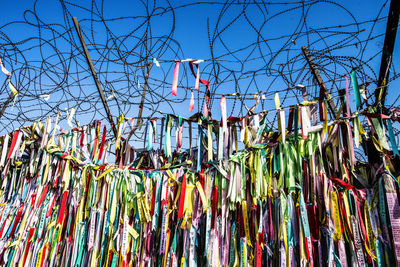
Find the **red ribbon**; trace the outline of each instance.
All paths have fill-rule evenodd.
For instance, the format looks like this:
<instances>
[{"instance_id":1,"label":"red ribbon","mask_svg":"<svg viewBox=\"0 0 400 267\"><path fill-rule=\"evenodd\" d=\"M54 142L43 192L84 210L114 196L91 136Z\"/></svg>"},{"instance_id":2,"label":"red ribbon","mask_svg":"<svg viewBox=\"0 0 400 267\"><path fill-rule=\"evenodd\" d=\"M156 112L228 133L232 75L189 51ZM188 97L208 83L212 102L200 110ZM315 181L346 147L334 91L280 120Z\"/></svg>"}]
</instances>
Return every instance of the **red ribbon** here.
<instances>
[{"instance_id":1,"label":"red ribbon","mask_svg":"<svg viewBox=\"0 0 400 267\"><path fill-rule=\"evenodd\" d=\"M238 122L242 120L244 118L240 117L229 116L227 120L227 121L232 122Z\"/></svg>"},{"instance_id":2,"label":"red ribbon","mask_svg":"<svg viewBox=\"0 0 400 267\"><path fill-rule=\"evenodd\" d=\"M13 237L15 230L21 218L24 206L24 204L22 204L19 208L13 225L10 235L10 237Z\"/></svg>"},{"instance_id":3,"label":"red ribbon","mask_svg":"<svg viewBox=\"0 0 400 267\"><path fill-rule=\"evenodd\" d=\"M155 198L157 186L157 181L154 185L152 194L151 207L150 215L153 216L154 212L155 204Z\"/></svg>"},{"instance_id":4,"label":"red ribbon","mask_svg":"<svg viewBox=\"0 0 400 267\"><path fill-rule=\"evenodd\" d=\"M7 157L7 161L10 158L16 144L18 138L19 132L17 129L14 133L10 149L9 150L8 156Z\"/></svg>"},{"instance_id":5,"label":"red ribbon","mask_svg":"<svg viewBox=\"0 0 400 267\"><path fill-rule=\"evenodd\" d=\"M204 173L204 168L202 168L200 174L199 172L199 177L200 183L204 191L205 182Z\"/></svg>"},{"instance_id":6,"label":"red ribbon","mask_svg":"<svg viewBox=\"0 0 400 267\"><path fill-rule=\"evenodd\" d=\"M184 206L185 198L186 189L187 183L185 173L183 176L181 191L180 196L179 208L178 213L178 219L181 219L183 215Z\"/></svg>"},{"instance_id":7,"label":"red ribbon","mask_svg":"<svg viewBox=\"0 0 400 267\"><path fill-rule=\"evenodd\" d=\"M341 187L345 188L346 189L350 190L354 189L354 186L348 184L342 180L338 179L339 178L335 178L331 176L330 177L330 178L333 182Z\"/></svg>"},{"instance_id":8,"label":"red ribbon","mask_svg":"<svg viewBox=\"0 0 400 267\"><path fill-rule=\"evenodd\" d=\"M42 255L47 255L46 254L46 251L47 247L45 244L43 250ZM43 267L44 262L45 258L44 256L43 256L41 260L41 262L40 267Z\"/></svg>"},{"instance_id":9,"label":"red ribbon","mask_svg":"<svg viewBox=\"0 0 400 267\"><path fill-rule=\"evenodd\" d=\"M64 190L62 201L60 210L57 223L60 224L62 223L62 220L64 216L66 205L68 194L68 190L66 190L65 192Z\"/></svg>"},{"instance_id":10,"label":"red ribbon","mask_svg":"<svg viewBox=\"0 0 400 267\"><path fill-rule=\"evenodd\" d=\"M47 194L48 188L48 182L43 190L38 203L37 206L38 207L40 207L45 198Z\"/></svg>"},{"instance_id":11,"label":"red ribbon","mask_svg":"<svg viewBox=\"0 0 400 267\"><path fill-rule=\"evenodd\" d=\"M95 127L95 134L93 142L92 155L91 154L92 159L94 159L95 151L97 146L98 140L98 129L99 125L98 123Z\"/></svg>"},{"instance_id":12,"label":"red ribbon","mask_svg":"<svg viewBox=\"0 0 400 267\"><path fill-rule=\"evenodd\" d=\"M53 208L55 203L56 197L54 197L52 202L51 205L50 205L48 210L46 214L46 218L50 217L53 211Z\"/></svg>"},{"instance_id":13,"label":"red ribbon","mask_svg":"<svg viewBox=\"0 0 400 267\"><path fill-rule=\"evenodd\" d=\"M256 267L261 267L262 265L262 250L260 245L258 241L256 244Z\"/></svg>"},{"instance_id":14,"label":"red ribbon","mask_svg":"<svg viewBox=\"0 0 400 267\"><path fill-rule=\"evenodd\" d=\"M103 131L103 133L100 147L99 158L100 159L102 158L104 146L105 144L106 135L107 133L106 126L104 126Z\"/></svg>"},{"instance_id":15,"label":"red ribbon","mask_svg":"<svg viewBox=\"0 0 400 267\"><path fill-rule=\"evenodd\" d=\"M83 143L85 130L83 129L84 130L80 130L81 134L80 139L80 146L82 147L85 145Z\"/></svg>"},{"instance_id":16,"label":"red ribbon","mask_svg":"<svg viewBox=\"0 0 400 267\"><path fill-rule=\"evenodd\" d=\"M213 187L212 200L212 216L211 225L211 229L214 229L215 222L216 212L218 197L218 187L216 186Z\"/></svg>"},{"instance_id":17,"label":"red ribbon","mask_svg":"<svg viewBox=\"0 0 400 267\"><path fill-rule=\"evenodd\" d=\"M32 242L31 239L34 234L35 230L35 228L30 228L28 236L28 241L25 251L23 261L23 266L25 266L26 259L29 251L30 251L30 246Z\"/></svg>"},{"instance_id":18,"label":"red ribbon","mask_svg":"<svg viewBox=\"0 0 400 267\"><path fill-rule=\"evenodd\" d=\"M294 116L294 108L292 105L289 110L289 116L288 120L287 131L289 131L289 133L292 129L293 122Z\"/></svg>"}]
</instances>

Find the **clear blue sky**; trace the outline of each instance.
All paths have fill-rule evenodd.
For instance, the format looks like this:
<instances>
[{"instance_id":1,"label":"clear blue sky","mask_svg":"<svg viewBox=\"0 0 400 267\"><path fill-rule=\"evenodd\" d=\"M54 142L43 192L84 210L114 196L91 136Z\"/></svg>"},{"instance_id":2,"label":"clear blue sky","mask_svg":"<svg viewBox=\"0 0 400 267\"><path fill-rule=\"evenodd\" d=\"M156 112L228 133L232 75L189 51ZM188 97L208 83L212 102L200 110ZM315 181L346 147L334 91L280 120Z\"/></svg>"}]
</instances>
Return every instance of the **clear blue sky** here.
<instances>
[{"instance_id":1,"label":"clear blue sky","mask_svg":"<svg viewBox=\"0 0 400 267\"><path fill-rule=\"evenodd\" d=\"M360 47L351 46L340 48L340 42L353 43L385 33L386 19L380 19L371 33L372 23L365 23L358 26L362 33L350 38L350 33L357 30L352 15L359 23L387 16L390 1L386 5L379 16L378 12L385 1L378 0L338 1L339 5L328 3L313 4L307 11L306 24L301 20L302 8L287 11L300 5L297 1L289 1L286 5L275 1L264 7L264 13L260 12L255 5L246 6L246 16L242 15L221 34L222 40L216 39L213 48L214 56L218 58L222 73L220 78L229 77L227 69L234 70L237 75L242 76L238 84L241 92L257 93L256 84L259 90L271 92L278 90L282 101L285 96L285 88L292 87L299 80L285 81L279 78L275 79L277 69L289 60L302 57L300 47L306 44L313 52L335 44L337 49L331 52L331 57L348 56L360 58ZM202 3L179 8L175 10L175 29L173 37L179 43L181 50L178 55L179 59L189 58L209 60L199 66L204 73L211 73L211 56L207 31L207 20L212 35L217 24L220 32L243 10L243 5L230 5L218 21L218 17L221 13L222 5ZM103 8L105 19L145 15L143 5L136 1L105 1ZM33 1L20 1L2 0L1 26L13 21L24 20L24 10L33 9ZM37 13L44 24L58 23L65 24L60 2L51 0L39 0L36 5ZM167 100L151 107L166 113L172 112L185 117L192 115L188 112L189 100L171 106L165 103L174 99L167 85L164 88L156 88ZM342 65L335 65L327 59L317 61L321 64L328 64L327 68L335 72L337 76L330 73L325 74L336 79L335 84L327 84L328 88L340 88L344 88L343 75L349 72L354 64L341 59ZM174 53L169 50L159 57L157 54L151 55L158 58L161 63L161 69L153 66L150 77L154 79L163 79L162 73L167 73L165 82L172 83L172 62L162 62L175 60ZM3 32L15 42L31 37L37 37L39 33L35 28L22 23L1 28ZM159 16L155 16L151 19L152 35L159 37L169 33L172 26L172 12ZM213 118L220 119L219 95L235 92L235 84L231 81L217 84L212 80L213 91L217 94L212 104ZM140 19L108 22L111 31L117 36L126 35L144 19ZM85 33L90 34L89 12L66 4L73 16L77 16ZM383 35L368 42L362 59L366 60L380 52L383 45ZM119 78L117 74L102 75L106 71L121 71L121 66L111 64L107 66L96 64L101 81ZM274 69L273 75L260 71L254 80L243 77L245 73L267 68L264 60L270 60L274 55L278 56L268 68ZM105 39L105 30L99 22L94 24L96 43L104 44ZM365 70L369 76L379 72L380 54L368 63L373 70ZM300 72L301 65L298 63L290 65L295 73L305 78L303 84L312 84L311 76ZM269 40L258 47L245 47L257 41L257 35L249 22L260 31L262 38ZM41 59L39 48L23 52L29 60ZM389 89L388 104L392 104L397 94L397 80ZM272 98L270 94L263 106L259 106L256 111L275 109ZM194 87L194 79L191 74L179 81L182 87ZM86 90L95 96L96 91L89 76L86 80L89 84L75 90ZM284 106L297 103L294 91L289 91ZM92 115L88 117L86 113L78 111L77 117L83 125L87 120L100 115ZM26 91L32 90L26 79L22 81L14 80ZM137 115L137 108L121 109L129 117ZM245 112L242 105L236 103L232 115L241 115L240 111ZM138 70L133 79L139 80L139 86L143 85L143 73ZM178 97L190 97L189 91L179 87ZM69 47L61 39L56 45L67 53ZM170 1L175 8L185 3L192 3L196 1ZM17 69L16 75L21 72L16 61L12 67L6 65L10 62L5 57L6 67ZM90 1L71 1L90 9ZM228 111L232 111L234 102L232 98L227 100ZM314 33L304 34L306 26L310 29L320 29ZM34 22L35 18L29 13L25 13L26 20ZM57 96L64 100L60 94L56 93L50 96L52 101L57 101ZM111 100L113 116L117 116L118 110ZM166 1L157 1L157 7L167 7ZM118 86L128 86L115 81L113 89L118 91ZM32 100L31 105L44 104L43 100ZM398 58L399 44L397 41L394 58ZM288 42L285 52L278 53L280 48ZM255 101L247 99L246 106L252 106ZM6 46L0 49L0 55L5 56ZM134 44L135 40L124 42L127 47ZM91 52L94 62L98 57L97 52ZM36 43L32 39L24 47L29 47ZM227 48L236 54L226 56ZM296 33L295 42L291 42L291 34ZM48 78L43 78L42 83L52 83ZM195 113L198 111L198 100L196 95ZM398 61L394 60L394 69L398 69ZM289 67L283 70L286 74L292 71ZM310 88L309 92L312 96L316 88ZM246 61L243 65L237 64L237 60ZM51 58L50 62L56 62L59 58ZM71 107L63 103L60 108ZM142 34L144 29L139 29L138 35ZM82 55L82 67L86 63ZM339 25L349 25L341 28L335 27ZM111 93L106 86L106 95ZM348 33L337 34L337 30ZM46 55L46 47L41 51ZM129 101L139 102L137 98ZM96 1L100 9L100 1ZM361 48L366 43L362 41ZM135 53L141 53L138 48ZM145 109L145 115L150 113Z\"/></svg>"}]
</instances>

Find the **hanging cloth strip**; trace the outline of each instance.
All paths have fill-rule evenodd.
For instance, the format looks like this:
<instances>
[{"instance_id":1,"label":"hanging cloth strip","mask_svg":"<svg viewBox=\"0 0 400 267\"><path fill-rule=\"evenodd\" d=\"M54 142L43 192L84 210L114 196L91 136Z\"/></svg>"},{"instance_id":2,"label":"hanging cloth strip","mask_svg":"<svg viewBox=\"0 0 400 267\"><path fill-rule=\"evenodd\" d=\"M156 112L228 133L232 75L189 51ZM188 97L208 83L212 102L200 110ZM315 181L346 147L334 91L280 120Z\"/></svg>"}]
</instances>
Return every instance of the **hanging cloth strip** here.
<instances>
[{"instance_id":1,"label":"hanging cloth strip","mask_svg":"<svg viewBox=\"0 0 400 267\"><path fill-rule=\"evenodd\" d=\"M278 133L266 128L265 118L258 114L242 118L224 117L220 126L214 121L198 116L197 148L184 150L182 142L184 118L167 114L162 123L160 139L164 150L142 153L126 167L130 151L129 144L119 137L118 163L109 165L106 161L108 151L111 145L106 136L107 131L97 122L86 127L72 128L56 136L52 132L52 118L43 123L17 130L0 138L0 169L2 176L0 183L0 264L6 266L140 266L178 266L223 266L273 266L278 264L287 266L352 265L390 266L396 264L400 255L398 240L399 187L395 159L389 152L383 126L377 118L371 117L371 126L378 135L372 148L380 147L378 161L367 164L353 158L352 139L370 137L360 125L358 118L361 114L352 115L346 105L346 117L329 125L327 131L322 124L316 132L304 122L307 113L303 106L295 106L289 114L293 121L285 127L284 117L278 112L281 128ZM146 147L150 148L156 137L155 120L148 120ZM243 126L243 140L247 141L245 149L240 150L235 133L237 123ZM172 128L177 129L177 150L173 153L171 145ZM386 117L382 117L386 124L394 155L396 145L391 138L392 127ZM219 133L217 155L213 151L213 132ZM299 120L307 135L306 139L297 136ZM125 118L120 117L119 129L123 132ZM228 134L224 137L224 124ZM221 110L225 109L221 98ZM348 92L345 101L349 103Z\"/></svg>"},{"instance_id":2,"label":"hanging cloth strip","mask_svg":"<svg viewBox=\"0 0 400 267\"><path fill-rule=\"evenodd\" d=\"M210 91L210 82L207 80L201 79L200 76L198 63L196 64L195 65L195 61L190 60L189 63L190 69L193 75L196 79L195 90L198 90L199 88L199 83L203 84L205 85L207 89L206 93L204 106L203 113L203 117L207 118L207 117L209 113L209 109ZM195 74L194 67L192 66L196 65L197 69L197 74Z\"/></svg>"},{"instance_id":3,"label":"hanging cloth strip","mask_svg":"<svg viewBox=\"0 0 400 267\"><path fill-rule=\"evenodd\" d=\"M172 90L172 94L175 96L177 96L178 77L179 75L179 63L180 63L179 61L175 61L174 71L173 75Z\"/></svg>"}]
</instances>

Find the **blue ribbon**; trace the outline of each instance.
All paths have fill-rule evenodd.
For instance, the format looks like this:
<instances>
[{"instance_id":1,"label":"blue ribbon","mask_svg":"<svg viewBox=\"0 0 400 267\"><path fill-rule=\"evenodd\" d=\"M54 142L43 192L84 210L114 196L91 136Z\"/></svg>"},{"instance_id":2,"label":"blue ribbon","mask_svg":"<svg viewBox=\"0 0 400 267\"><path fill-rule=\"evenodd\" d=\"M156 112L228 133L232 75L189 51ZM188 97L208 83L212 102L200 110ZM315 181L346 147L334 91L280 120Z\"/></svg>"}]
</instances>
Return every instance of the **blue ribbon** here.
<instances>
[{"instance_id":1,"label":"blue ribbon","mask_svg":"<svg viewBox=\"0 0 400 267\"><path fill-rule=\"evenodd\" d=\"M395 155L400 156L395 139L392 126L392 123L390 119L387 119L386 121L387 127L389 134L391 144L394 156Z\"/></svg>"}]
</instances>

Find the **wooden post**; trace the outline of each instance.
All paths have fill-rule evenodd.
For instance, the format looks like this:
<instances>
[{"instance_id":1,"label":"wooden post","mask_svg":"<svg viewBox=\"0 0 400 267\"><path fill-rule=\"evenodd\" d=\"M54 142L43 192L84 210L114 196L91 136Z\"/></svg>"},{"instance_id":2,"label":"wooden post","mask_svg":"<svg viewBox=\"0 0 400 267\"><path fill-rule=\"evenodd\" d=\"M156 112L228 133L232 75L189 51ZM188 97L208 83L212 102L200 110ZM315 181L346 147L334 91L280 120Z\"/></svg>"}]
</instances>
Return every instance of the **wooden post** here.
<instances>
[{"instance_id":1,"label":"wooden post","mask_svg":"<svg viewBox=\"0 0 400 267\"><path fill-rule=\"evenodd\" d=\"M142 118L143 108L148 85L149 72L150 72L152 65L152 63L148 62L147 65L146 74L144 83L143 88L140 105L139 104L139 109L137 123L134 128L134 132L137 128L141 129L143 123L141 122L143 121Z\"/></svg>"},{"instance_id":2,"label":"wooden post","mask_svg":"<svg viewBox=\"0 0 400 267\"><path fill-rule=\"evenodd\" d=\"M94 80L99 93L101 99L108 118L109 122L110 123L115 137L117 137L117 131L107 103L100 82L98 78L92 61L88 50L77 19L76 17L73 17L73 20L75 28L81 43L82 47L84 51L85 57L89 66Z\"/></svg>"},{"instance_id":3,"label":"wooden post","mask_svg":"<svg viewBox=\"0 0 400 267\"><path fill-rule=\"evenodd\" d=\"M326 87L312 58L306 46L302 46L302 51L305 58L306 59L309 66L313 75L317 82L320 88L320 101L323 101L324 97L328 100L328 105L335 119L337 116L337 110L335 105L330 97L330 95L326 88Z\"/></svg>"},{"instance_id":4,"label":"wooden post","mask_svg":"<svg viewBox=\"0 0 400 267\"><path fill-rule=\"evenodd\" d=\"M390 4L385 36L384 44L383 48L380 68L378 81L377 85L378 87L375 91L375 104L381 103L383 107L384 104L386 93L388 85L389 71L392 60L392 56L394 48L398 26L399 21L400 9L400 0L392 0Z\"/></svg>"}]
</instances>

